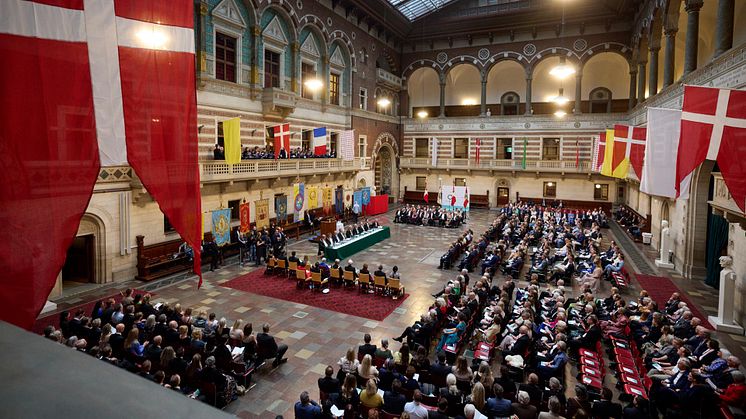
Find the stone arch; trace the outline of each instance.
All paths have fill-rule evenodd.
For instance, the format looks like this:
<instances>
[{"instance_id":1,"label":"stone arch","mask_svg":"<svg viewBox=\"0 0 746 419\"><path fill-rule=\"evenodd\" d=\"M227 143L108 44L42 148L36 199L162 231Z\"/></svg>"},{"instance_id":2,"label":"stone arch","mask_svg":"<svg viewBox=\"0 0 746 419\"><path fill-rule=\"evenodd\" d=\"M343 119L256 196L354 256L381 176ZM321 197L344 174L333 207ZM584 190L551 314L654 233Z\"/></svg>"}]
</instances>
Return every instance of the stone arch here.
<instances>
[{"instance_id":1,"label":"stone arch","mask_svg":"<svg viewBox=\"0 0 746 419\"><path fill-rule=\"evenodd\" d=\"M91 212L86 212L81 218L76 237L80 237L89 235L93 235L93 251L91 264L93 271L92 283L102 284L110 281L110 273L107 264L107 247L105 222L101 217Z\"/></svg>"},{"instance_id":2,"label":"stone arch","mask_svg":"<svg viewBox=\"0 0 746 419\"><path fill-rule=\"evenodd\" d=\"M532 57L529 60L529 64L526 68L530 71L534 71L532 70L543 61L549 58L562 56L566 57L567 61L575 65L578 69L582 69L582 63L578 54L574 51L568 48L562 47L551 47L538 52Z\"/></svg>"},{"instance_id":3,"label":"stone arch","mask_svg":"<svg viewBox=\"0 0 746 419\"><path fill-rule=\"evenodd\" d=\"M363 188L367 186L367 183L365 178L361 178L358 180L357 187L358 188Z\"/></svg>"},{"instance_id":4,"label":"stone arch","mask_svg":"<svg viewBox=\"0 0 746 419\"><path fill-rule=\"evenodd\" d=\"M420 59L412 62L404 68L402 75L402 80L406 87L406 83L411 74L418 70L422 68L430 68L440 75L442 75L442 66L438 65L435 61L427 59Z\"/></svg>"},{"instance_id":5,"label":"stone arch","mask_svg":"<svg viewBox=\"0 0 746 419\"><path fill-rule=\"evenodd\" d=\"M301 26L299 21L298 16L289 1L281 1L274 3L270 1L262 10L260 16L264 16L265 13L269 10L274 10L280 15L288 22L288 26L293 30L294 40L297 40L297 36L298 34L297 29Z\"/></svg>"},{"instance_id":6,"label":"stone arch","mask_svg":"<svg viewBox=\"0 0 746 419\"><path fill-rule=\"evenodd\" d=\"M356 62L355 49L349 36L344 32L340 30L336 30L330 33L329 42L330 47L335 41L344 45L347 51L348 56L351 64L351 70L356 72Z\"/></svg>"},{"instance_id":7,"label":"stone arch","mask_svg":"<svg viewBox=\"0 0 746 419\"><path fill-rule=\"evenodd\" d=\"M446 79L452 69L461 65L469 65L475 67L483 79L484 73L484 67L481 63L476 57L466 55L463 55L452 58L444 65L443 74Z\"/></svg>"},{"instance_id":8,"label":"stone arch","mask_svg":"<svg viewBox=\"0 0 746 419\"><path fill-rule=\"evenodd\" d=\"M329 40L329 33L322 19L314 15L309 14L302 17L299 21L298 34L302 34L303 30L308 29L314 32L319 38L323 44L328 44Z\"/></svg>"},{"instance_id":9,"label":"stone arch","mask_svg":"<svg viewBox=\"0 0 746 419\"><path fill-rule=\"evenodd\" d=\"M259 7L255 0L239 0L239 3L243 5L247 11L248 15L249 15L250 21L248 26L255 25L258 21L258 17L257 12L259 9Z\"/></svg>"},{"instance_id":10,"label":"stone arch","mask_svg":"<svg viewBox=\"0 0 746 419\"><path fill-rule=\"evenodd\" d=\"M394 136L387 132L379 135L374 146L374 150L372 158L372 167L374 168L375 184L377 192L383 194L387 193L394 196L399 196L398 150L398 146Z\"/></svg>"},{"instance_id":11,"label":"stone arch","mask_svg":"<svg viewBox=\"0 0 746 419\"><path fill-rule=\"evenodd\" d=\"M452 66L444 73L445 89L445 106L459 106L465 104L464 101L468 99L474 102L473 105L479 105L481 94L482 67L469 62L463 62Z\"/></svg>"},{"instance_id":12,"label":"stone arch","mask_svg":"<svg viewBox=\"0 0 746 419\"><path fill-rule=\"evenodd\" d=\"M528 66L528 62L523 55L515 52L510 51L506 51L492 56L487 62L489 64L485 64L483 69L485 78L498 64L507 61L511 61L516 63L520 65L526 71Z\"/></svg>"},{"instance_id":13,"label":"stone arch","mask_svg":"<svg viewBox=\"0 0 746 419\"><path fill-rule=\"evenodd\" d=\"M623 57L631 69L632 50L626 45L615 42L609 42L597 44L588 48L581 54L580 58L583 66L595 56L601 53L613 53Z\"/></svg>"}]
</instances>

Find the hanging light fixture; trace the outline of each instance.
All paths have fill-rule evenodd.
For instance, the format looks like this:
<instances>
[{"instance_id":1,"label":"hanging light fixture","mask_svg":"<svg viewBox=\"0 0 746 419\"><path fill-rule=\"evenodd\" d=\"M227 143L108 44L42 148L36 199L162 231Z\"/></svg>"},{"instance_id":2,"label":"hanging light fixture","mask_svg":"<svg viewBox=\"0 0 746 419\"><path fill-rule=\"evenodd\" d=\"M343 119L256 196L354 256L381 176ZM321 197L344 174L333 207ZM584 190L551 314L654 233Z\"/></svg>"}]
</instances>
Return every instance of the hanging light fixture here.
<instances>
[{"instance_id":1,"label":"hanging light fixture","mask_svg":"<svg viewBox=\"0 0 746 419\"><path fill-rule=\"evenodd\" d=\"M563 79L573 74L576 72L575 68L571 65L567 64L565 56L559 56L560 63L554 67L550 70L549 74L560 79Z\"/></svg>"},{"instance_id":2,"label":"hanging light fixture","mask_svg":"<svg viewBox=\"0 0 746 419\"><path fill-rule=\"evenodd\" d=\"M564 96L564 90L561 86L561 88L559 88L559 94L551 100L553 101L554 103L561 106L566 104L570 101L569 100L568 98Z\"/></svg>"},{"instance_id":3,"label":"hanging light fixture","mask_svg":"<svg viewBox=\"0 0 746 419\"><path fill-rule=\"evenodd\" d=\"M557 109L559 110L555 111L554 116L561 118L567 115L566 111L565 111L561 109Z\"/></svg>"},{"instance_id":4,"label":"hanging light fixture","mask_svg":"<svg viewBox=\"0 0 746 419\"><path fill-rule=\"evenodd\" d=\"M323 86L323 82L320 79L316 78L312 78L304 82L304 84L308 89L312 91L316 91L320 90Z\"/></svg>"},{"instance_id":5,"label":"hanging light fixture","mask_svg":"<svg viewBox=\"0 0 746 419\"><path fill-rule=\"evenodd\" d=\"M428 116L428 112L423 109L417 112L417 116L422 119L426 118Z\"/></svg>"}]
</instances>

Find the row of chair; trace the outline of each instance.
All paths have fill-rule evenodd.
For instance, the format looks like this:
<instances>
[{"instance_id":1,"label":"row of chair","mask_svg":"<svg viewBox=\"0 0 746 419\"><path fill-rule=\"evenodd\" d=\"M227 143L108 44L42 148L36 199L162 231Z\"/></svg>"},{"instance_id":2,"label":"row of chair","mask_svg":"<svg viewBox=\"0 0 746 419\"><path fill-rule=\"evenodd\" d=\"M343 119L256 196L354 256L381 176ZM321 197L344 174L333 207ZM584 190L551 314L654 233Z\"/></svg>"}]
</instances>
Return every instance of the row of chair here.
<instances>
[{"instance_id":1,"label":"row of chair","mask_svg":"<svg viewBox=\"0 0 746 419\"><path fill-rule=\"evenodd\" d=\"M320 272L311 272L310 278L306 276L306 270L298 267L298 262L294 261L287 262L283 259L270 258L267 262L265 274L285 274L287 278L295 278L297 282L297 288L301 289L308 287L315 291L319 291L329 282L334 285L342 286L346 288L353 288L357 287L361 293L369 290L373 290L375 294L383 296L392 296L395 300L405 294L405 288L401 283L400 279L392 278L387 281L385 277L363 273L359 273L357 280L353 272L340 269L330 269L330 278L323 278Z\"/></svg>"}]
</instances>

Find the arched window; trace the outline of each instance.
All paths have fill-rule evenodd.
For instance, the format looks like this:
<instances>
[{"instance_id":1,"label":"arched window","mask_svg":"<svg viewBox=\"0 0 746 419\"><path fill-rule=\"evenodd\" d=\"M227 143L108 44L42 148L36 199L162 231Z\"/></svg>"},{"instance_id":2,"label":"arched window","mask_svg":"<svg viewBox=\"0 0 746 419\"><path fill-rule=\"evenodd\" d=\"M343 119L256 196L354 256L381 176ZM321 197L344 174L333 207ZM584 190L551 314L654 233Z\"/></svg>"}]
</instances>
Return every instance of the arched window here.
<instances>
[{"instance_id":1,"label":"arched window","mask_svg":"<svg viewBox=\"0 0 746 419\"><path fill-rule=\"evenodd\" d=\"M603 87L599 87L592 90L589 95L590 107L590 113L611 113L612 96L612 92L608 89Z\"/></svg>"},{"instance_id":2,"label":"arched window","mask_svg":"<svg viewBox=\"0 0 746 419\"><path fill-rule=\"evenodd\" d=\"M519 112L520 98L518 94L514 92L508 92L503 94L500 101L501 105L501 115L518 115Z\"/></svg>"}]
</instances>

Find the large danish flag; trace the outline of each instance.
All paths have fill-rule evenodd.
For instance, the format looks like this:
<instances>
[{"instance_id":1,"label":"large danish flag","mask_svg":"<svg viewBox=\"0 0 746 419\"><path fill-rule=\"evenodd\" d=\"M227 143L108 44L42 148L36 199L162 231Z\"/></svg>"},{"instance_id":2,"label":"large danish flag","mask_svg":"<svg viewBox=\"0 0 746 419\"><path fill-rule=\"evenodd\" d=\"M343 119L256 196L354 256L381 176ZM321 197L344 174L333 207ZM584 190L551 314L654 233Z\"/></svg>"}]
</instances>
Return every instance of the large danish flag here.
<instances>
[{"instance_id":1,"label":"large danish flag","mask_svg":"<svg viewBox=\"0 0 746 419\"><path fill-rule=\"evenodd\" d=\"M596 147L594 151L593 161L592 166L592 171L596 172L600 171L602 164L603 166L605 152L606 142L606 132L601 132L598 139L596 141Z\"/></svg>"},{"instance_id":2,"label":"large danish flag","mask_svg":"<svg viewBox=\"0 0 746 419\"><path fill-rule=\"evenodd\" d=\"M28 329L32 326L56 280L89 201L101 166L131 166L169 221L194 250L194 272L200 273L200 203L197 146L193 16L193 0L148 1L144 0L3 0L0 4L0 54L4 59L0 69L0 168L9 178L0 183L0 221L8 238L0 244L0 270L3 274L0 297L0 318ZM108 223L120 224L117 218Z\"/></svg>"},{"instance_id":3,"label":"large danish flag","mask_svg":"<svg viewBox=\"0 0 746 419\"><path fill-rule=\"evenodd\" d=\"M638 177L642 177L642 169L644 161L646 130L645 128L634 127L623 125L615 125L614 130L614 139L612 163L612 171L622 177L627 177L630 164Z\"/></svg>"},{"instance_id":4,"label":"large danish flag","mask_svg":"<svg viewBox=\"0 0 746 419\"><path fill-rule=\"evenodd\" d=\"M274 147L274 153L275 159L279 158L281 150L285 150L286 154L285 158L290 158L290 139L291 135L290 130L290 124L281 124L273 127Z\"/></svg>"},{"instance_id":5,"label":"large danish flag","mask_svg":"<svg viewBox=\"0 0 746 419\"><path fill-rule=\"evenodd\" d=\"M681 129L676 170L676 181L677 195L681 193L680 186L682 180L696 169L705 159L717 161L719 167L729 191L735 202L742 211L746 211L746 91L693 86L685 86L681 118Z\"/></svg>"}]
</instances>

